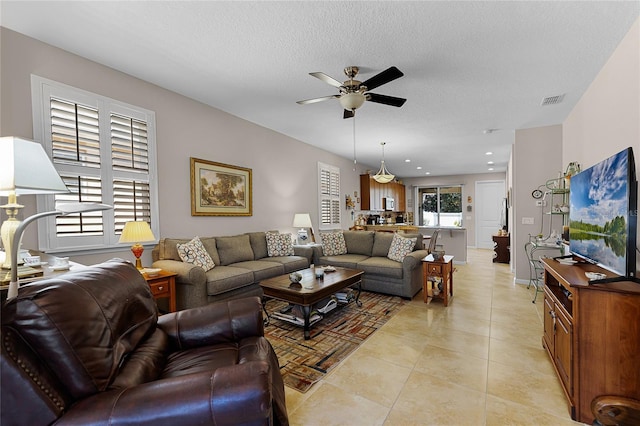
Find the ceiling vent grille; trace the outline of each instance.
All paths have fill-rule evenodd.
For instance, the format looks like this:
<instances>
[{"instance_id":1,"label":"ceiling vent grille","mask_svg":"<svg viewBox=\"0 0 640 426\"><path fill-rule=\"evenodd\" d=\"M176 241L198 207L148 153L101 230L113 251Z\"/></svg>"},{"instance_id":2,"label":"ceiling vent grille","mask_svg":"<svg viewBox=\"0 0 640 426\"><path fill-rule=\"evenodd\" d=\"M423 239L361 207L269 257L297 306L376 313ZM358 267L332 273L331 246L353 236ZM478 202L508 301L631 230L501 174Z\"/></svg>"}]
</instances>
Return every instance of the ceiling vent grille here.
<instances>
[{"instance_id":1,"label":"ceiling vent grille","mask_svg":"<svg viewBox=\"0 0 640 426\"><path fill-rule=\"evenodd\" d=\"M552 105L558 104L562 102L564 98L565 94L561 94L561 95L552 96L544 98L543 99L541 103L541 106Z\"/></svg>"}]
</instances>

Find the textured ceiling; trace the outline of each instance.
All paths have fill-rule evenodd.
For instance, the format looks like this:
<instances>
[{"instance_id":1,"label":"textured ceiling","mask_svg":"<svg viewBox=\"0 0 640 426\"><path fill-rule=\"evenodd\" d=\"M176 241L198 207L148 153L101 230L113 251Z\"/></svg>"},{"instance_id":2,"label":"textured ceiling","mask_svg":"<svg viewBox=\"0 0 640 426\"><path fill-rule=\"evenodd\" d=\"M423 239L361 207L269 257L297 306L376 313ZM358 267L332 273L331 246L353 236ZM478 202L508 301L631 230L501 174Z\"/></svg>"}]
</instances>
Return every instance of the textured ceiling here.
<instances>
[{"instance_id":1,"label":"textured ceiling","mask_svg":"<svg viewBox=\"0 0 640 426\"><path fill-rule=\"evenodd\" d=\"M344 120L338 100L304 105L295 104L299 100L336 94L337 89L307 74L319 70L342 82L346 78L341 70L348 65L359 66L362 81L394 64L406 75L378 88L374 92L408 99L401 108L367 102L355 113L356 157L359 163L378 169L381 154L380 141L386 141L385 155L388 168L399 177L489 172L487 162L493 160L495 171L505 171L515 130L562 123L639 15L640 1L574 2L383 2L317 2L109 1L40 2L3 0L0 4L0 25L166 88L346 158L353 158L353 120ZM542 98L565 94L560 104L541 106Z\"/></svg>"}]
</instances>

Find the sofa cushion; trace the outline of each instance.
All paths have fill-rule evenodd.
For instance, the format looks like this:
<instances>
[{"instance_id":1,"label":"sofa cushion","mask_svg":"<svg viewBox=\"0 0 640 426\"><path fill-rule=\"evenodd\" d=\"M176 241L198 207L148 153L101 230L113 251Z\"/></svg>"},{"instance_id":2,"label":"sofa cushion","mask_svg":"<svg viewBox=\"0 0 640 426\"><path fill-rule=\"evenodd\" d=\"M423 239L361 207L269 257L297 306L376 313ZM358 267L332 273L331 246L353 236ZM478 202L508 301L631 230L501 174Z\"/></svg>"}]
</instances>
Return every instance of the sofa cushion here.
<instances>
[{"instance_id":1,"label":"sofa cushion","mask_svg":"<svg viewBox=\"0 0 640 426\"><path fill-rule=\"evenodd\" d=\"M301 256L293 255L295 256L285 256L269 257L262 259L265 261L275 262L283 265L284 269L284 273L288 273L299 270L304 269L309 267L309 259L305 257Z\"/></svg>"},{"instance_id":2,"label":"sofa cushion","mask_svg":"<svg viewBox=\"0 0 640 426\"><path fill-rule=\"evenodd\" d=\"M398 262L402 262L405 256L413 251L416 244L416 238L406 238L397 233L394 233L392 242L389 251L387 258Z\"/></svg>"},{"instance_id":3,"label":"sofa cushion","mask_svg":"<svg viewBox=\"0 0 640 426\"><path fill-rule=\"evenodd\" d=\"M265 232L250 232L246 234L249 235L251 247L254 253L254 260L258 260L264 258L268 256L267 241Z\"/></svg>"},{"instance_id":4,"label":"sofa cushion","mask_svg":"<svg viewBox=\"0 0 640 426\"><path fill-rule=\"evenodd\" d=\"M250 270L237 267L227 266L221 265L207 272L206 271L207 285L207 293L209 296L213 296L254 284L254 273Z\"/></svg>"},{"instance_id":5,"label":"sofa cushion","mask_svg":"<svg viewBox=\"0 0 640 426\"><path fill-rule=\"evenodd\" d=\"M292 237L290 233L282 234L270 233L266 233L267 251L269 257L280 256L287 256L294 255L294 251L292 241Z\"/></svg>"},{"instance_id":6,"label":"sofa cushion","mask_svg":"<svg viewBox=\"0 0 640 426\"><path fill-rule=\"evenodd\" d=\"M353 254L360 254L368 256L371 256L374 239L374 231L343 231L343 234L348 253Z\"/></svg>"},{"instance_id":7,"label":"sofa cushion","mask_svg":"<svg viewBox=\"0 0 640 426\"><path fill-rule=\"evenodd\" d=\"M370 257L365 255L353 254L342 254L344 255L327 256L323 256L319 258L319 265L326 265L337 266L354 269L358 269L358 263L363 261Z\"/></svg>"},{"instance_id":8,"label":"sofa cushion","mask_svg":"<svg viewBox=\"0 0 640 426\"><path fill-rule=\"evenodd\" d=\"M371 257L358 263L356 268L364 270L365 274L378 276L379 277L402 279L403 277L403 270L402 263L397 262L386 257Z\"/></svg>"},{"instance_id":9,"label":"sofa cushion","mask_svg":"<svg viewBox=\"0 0 640 426\"><path fill-rule=\"evenodd\" d=\"M229 264L245 261L249 261L254 260L254 253L251 246L249 234L233 236L223 237L216 237L216 245L220 259L221 265L231 265Z\"/></svg>"},{"instance_id":10,"label":"sofa cushion","mask_svg":"<svg viewBox=\"0 0 640 426\"><path fill-rule=\"evenodd\" d=\"M387 257L390 249L394 234L387 232L375 232L374 242L372 252L372 256L381 257Z\"/></svg>"},{"instance_id":11,"label":"sofa cushion","mask_svg":"<svg viewBox=\"0 0 640 426\"><path fill-rule=\"evenodd\" d=\"M264 279L284 274L284 268L282 264L265 260L250 260L252 261L238 262L228 266L231 267L235 267L253 271L254 276L254 281L258 282Z\"/></svg>"},{"instance_id":12,"label":"sofa cushion","mask_svg":"<svg viewBox=\"0 0 640 426\"><path fill-rule=\"evenodd\" d=\"M198 236L196 236L189 242L182 244L177 244L177 250L180 257L183 262L190 263L201 267L206 271L207 271L215 267L215 264L203 245Z\"/></svg>"},{"instance_id":13,"label":"sofa cushion","mask_svg":"<svg viewBox=\"0 0 640 426\"><path fill-rule=\"evenodd\" d=\"M347 249L343 233L343 231L338 231L321 233L321 242L324 256L331 256L345 254L347 253Z\"/></svg>"},{"instance_id":14,"label":"sofa cushion","mask_svg":"<svg viewBox=\"0 0 640 426\"><path fill-rule=\"evenodd\" d=\"M186 243L190 241L190 239L166 238L162 238L159 243L159 260L172 260L181 261L180 255L178 253L177 249L177 245Z\"/></svg>"}]
</instances>

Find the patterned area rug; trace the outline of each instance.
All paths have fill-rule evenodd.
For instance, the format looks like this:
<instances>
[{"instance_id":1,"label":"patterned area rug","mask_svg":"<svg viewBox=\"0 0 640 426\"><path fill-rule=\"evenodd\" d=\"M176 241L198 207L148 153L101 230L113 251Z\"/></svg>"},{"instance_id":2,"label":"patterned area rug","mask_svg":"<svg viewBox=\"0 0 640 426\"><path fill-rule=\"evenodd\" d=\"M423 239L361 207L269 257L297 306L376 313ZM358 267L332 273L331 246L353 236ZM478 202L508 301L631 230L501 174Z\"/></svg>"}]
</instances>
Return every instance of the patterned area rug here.
<instances>
[{"instance_id":1,"label":"patterned area rug","mask_svg":"<svg viewBox=\"0 0 640 426\"><path fill-rule=\"evenodd\" d=\"M330 312L320 321L311 327L311 339L304 341L303 328L277 319L272 316L269 324L265 328L265 335L274 348L279 360L285 385L304 393L315 383L353 351L369 336L391 318L406 303L402 298L363 291L360 297L362 308L353 303L337 308ZM269 313L286 307L287 303L269 299L266 308Z\"/></svg>"}]
</instances>

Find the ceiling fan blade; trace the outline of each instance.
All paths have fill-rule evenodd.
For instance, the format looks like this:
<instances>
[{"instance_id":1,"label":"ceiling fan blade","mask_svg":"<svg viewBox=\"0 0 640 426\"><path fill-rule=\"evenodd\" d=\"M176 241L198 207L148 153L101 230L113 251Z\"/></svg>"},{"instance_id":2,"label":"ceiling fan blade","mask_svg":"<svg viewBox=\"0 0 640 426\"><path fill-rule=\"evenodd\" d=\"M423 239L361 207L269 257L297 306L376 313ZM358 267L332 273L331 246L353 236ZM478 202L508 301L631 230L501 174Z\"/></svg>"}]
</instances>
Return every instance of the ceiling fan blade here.
<instances>
[{"instance_id":1,"label":"ceiling fan blade","mask_svg":"<svg viewBox=\"0 0 640 426\"><path fill-rule=\"evenodd\" d=\"M333 78L322 72L313 72L308 74L315 77L335 87L341 87L343 83Z\"/></svg>"},{"instance_id":2,"label":"ceiling fan blade","mask_svg":"<svg viewBox=\"0 0 640 426\"><path fill-rule=\"evenodd\" d=\"M316 98L306 100L302 100L295 102L301 105L314 103L323 101L331 99L335 99L341 97L338 95L332 95L328 96Z\"/></svg>"},{"instance_id":3,"label":"ceiling fan blade","mask_svg":"<svg viewBox=\"0 0 640 426\"><path fill-rule=\"evenodd\" d=\"M374 102L397 107L401 107L406 101L406 99L384 95L377 94L373 93L367 93L366 96L368 101Z\"/></svg>"},{"instance_id":4,"label":"ceiling fan blade","mask_svg":"<svg viewBox=\"0 0 640 426\"><path fill-rule=\"evenodd\" d=\"M399 69L393 66L381 72L362 83L362 85L366 86L368 91L376 88L382 85L392 81L403 76L404 75Z\"/></svg>"},{"instance_id":5,"label":"ceiling fan blade","mask_svg":"<svg viewBox=\"0 0 640 426\"><path fill-rule=\"evenodd\" d=\"M351 110L344 109L343 118L346 119L351 118L355 116L355 111Z\"/></svg>"}]
</instances>

